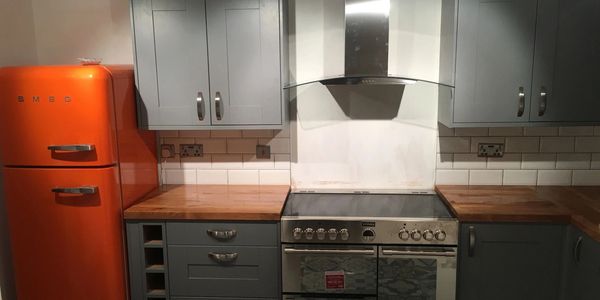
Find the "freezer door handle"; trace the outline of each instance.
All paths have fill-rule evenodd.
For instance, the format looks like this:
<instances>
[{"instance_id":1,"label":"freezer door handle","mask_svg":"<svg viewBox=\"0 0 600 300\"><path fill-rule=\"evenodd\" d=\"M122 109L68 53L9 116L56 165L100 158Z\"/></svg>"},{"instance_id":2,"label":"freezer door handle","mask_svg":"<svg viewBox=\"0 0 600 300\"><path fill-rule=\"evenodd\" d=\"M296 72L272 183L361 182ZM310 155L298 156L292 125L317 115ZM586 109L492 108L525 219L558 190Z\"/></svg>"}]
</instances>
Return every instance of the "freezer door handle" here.
<instances>
[{"instance_id":1,"label":"freezer door handle","mask_svg":"<svg viewBox=\"0 0 600 300\"><path fill-rule=\"evenodd\" d=\"M48 150L53 151L62 151L81 152L85 152L94 151L95 149L95 145L89 144L75 144L71 145L52 145L48 146Z\"/></svg>"},{"instance_id":2,"label":"freezer door handle","mask_svg":"<svg viewBox=\"0 0 600 300\"><path fill-rule=\"evenodd\" d=\"M72 194L90 195L95 194L98 192L98 187L94 186L83 186L79 187L56 187L51 190L53 193Z\"/></svg>"}]
</instances>

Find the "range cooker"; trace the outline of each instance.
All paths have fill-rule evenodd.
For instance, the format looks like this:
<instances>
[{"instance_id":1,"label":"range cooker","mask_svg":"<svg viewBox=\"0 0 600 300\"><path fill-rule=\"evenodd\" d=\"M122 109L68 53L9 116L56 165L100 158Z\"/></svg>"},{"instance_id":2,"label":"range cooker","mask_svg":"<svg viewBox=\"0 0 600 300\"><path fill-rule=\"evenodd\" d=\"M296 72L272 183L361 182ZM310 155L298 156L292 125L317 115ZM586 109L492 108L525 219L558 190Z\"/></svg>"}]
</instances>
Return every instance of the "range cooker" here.
<instances>
[{"instance_id":1,"label":"range cooker","mask_svg":"<svg viewBox=\"0 0 600 300\"><path fill-rule=\"evenodd\" d=\"M386 191L356 192L334 191L298 191L290 194L284 209L281 222L283 291L283 299L390 299L455 300L457 254L458 222L434 191Z\"/></svg>"}]
</instances>

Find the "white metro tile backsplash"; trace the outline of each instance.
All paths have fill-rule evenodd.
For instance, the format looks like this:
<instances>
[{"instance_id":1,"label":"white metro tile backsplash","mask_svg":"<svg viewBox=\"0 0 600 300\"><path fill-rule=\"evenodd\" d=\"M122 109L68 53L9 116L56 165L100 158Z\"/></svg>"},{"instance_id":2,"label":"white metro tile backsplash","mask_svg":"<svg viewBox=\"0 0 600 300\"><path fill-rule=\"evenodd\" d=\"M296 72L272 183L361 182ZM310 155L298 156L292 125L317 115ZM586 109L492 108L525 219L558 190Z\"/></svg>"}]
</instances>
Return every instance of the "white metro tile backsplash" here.
<instances>
[{"instance_id":1,"label":"white metro tile backsplash","mask_svg":"<svg viewBox=\"0 0 600 300\"><path fill-rule=\"evenodd\" d=\"M436 167L436 184L479 185L600 185L600 127L587 126L577 127L543 127L471 128L450 129L439 123L438 136L438 151ZM505 153L503 158L481 158L477 156L478 143L505 143Z\"/></svg>"},{"instance_id":2,"label":"white metro tile backsplash","mask_svg":"<svg viewBox=\"0 0 600 300\"><path fill-rule=\"evenodd\" d=\"M290 184L290 136L289 129L282 130L245 130L193 131L159 131L160 143L175 145L176 156L172 158L161 159L162 170L161 179L162 184L240 184L255 185ZM181 158L179 154L179 144L203 144L204 157L193 157ZM257 159L255 151L258 144L271 146L271 159Z\"/></svg>"}]
</instances>

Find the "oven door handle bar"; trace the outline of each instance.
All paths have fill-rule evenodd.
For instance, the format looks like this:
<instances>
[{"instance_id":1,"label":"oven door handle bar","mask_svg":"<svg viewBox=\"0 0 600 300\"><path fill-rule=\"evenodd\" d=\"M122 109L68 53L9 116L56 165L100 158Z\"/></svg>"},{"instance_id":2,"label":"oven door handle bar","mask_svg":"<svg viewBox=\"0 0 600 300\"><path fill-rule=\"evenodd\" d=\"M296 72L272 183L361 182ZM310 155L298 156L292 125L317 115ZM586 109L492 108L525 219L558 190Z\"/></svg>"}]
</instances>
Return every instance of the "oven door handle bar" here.
<instances>
[{"instance_id":1,"label":"oven door handle bar","mask_svg":"<svg viewBox=\"0 0 600 300\"><path fill-rule=\"evenodd\" d=\"M375 255L376 253L374 249L303 249L289 248L285 248L283 253L290 254L329 254L352 255Z\"/></svg>"},{"instance_id":2,"label":"oven door handle bar","mask_svg":"<svg viewBox=\"0 0 600 300\"><path fill-rule=\"evenodd\" d=\"M456 257L457 255L456 251L420 251L398 250L391 250L386 249L382 250L382 255L393 256L399 256L397 255L406 256L418 256L439 257Z\"/></svg>"}]
</instances>

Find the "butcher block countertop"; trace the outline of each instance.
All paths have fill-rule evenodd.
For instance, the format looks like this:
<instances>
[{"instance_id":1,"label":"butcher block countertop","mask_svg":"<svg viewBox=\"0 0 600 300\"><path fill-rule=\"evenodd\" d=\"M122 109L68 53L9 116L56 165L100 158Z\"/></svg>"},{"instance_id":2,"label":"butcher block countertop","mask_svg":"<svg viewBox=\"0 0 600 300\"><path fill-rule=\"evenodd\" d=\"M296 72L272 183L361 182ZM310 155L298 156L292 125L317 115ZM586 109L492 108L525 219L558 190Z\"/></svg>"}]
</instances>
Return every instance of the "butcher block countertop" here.
<instances>
[{"instance_id":1,"label":"butcher block countertop","mask_svg":"<svg viewBox=\"0 0 600 300\"><path fill-rule=\"evenodd\" d=\"M441 197L449 206L460 222L539 222L573 224L596 240L600 242L600 187L578 187L546 186L542 187L528 186L519 187L511 186L437 186L436 190Z\"/></svg>"},{"instance_id":2,"label":"butcher block countertop","mask_svg":"<svg viewBox=\"0 0 600 300\"><path fill-rule=\"evenodd\" d=\"M289 186L223 185L170 185L163 186L149 195L141 202L125 210L124 215L125 219L146 220L212 220L235 221L279 221L289 190Z\"/></svg>"}]
</instances>

